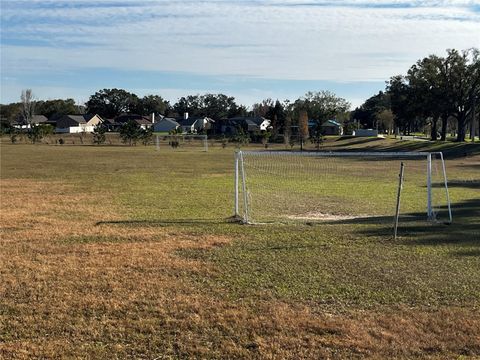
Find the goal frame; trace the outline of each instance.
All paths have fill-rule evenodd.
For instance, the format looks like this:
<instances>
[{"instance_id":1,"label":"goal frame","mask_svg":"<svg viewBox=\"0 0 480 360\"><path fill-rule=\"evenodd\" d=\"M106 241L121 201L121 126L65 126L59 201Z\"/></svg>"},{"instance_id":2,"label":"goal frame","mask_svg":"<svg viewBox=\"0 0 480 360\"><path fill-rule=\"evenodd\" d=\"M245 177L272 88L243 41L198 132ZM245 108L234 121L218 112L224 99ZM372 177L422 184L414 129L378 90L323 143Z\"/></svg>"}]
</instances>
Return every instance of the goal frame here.
<instances>
[{"instance_id":1,"label":"goal frame","mask_svg":"<svg viewBox=\"0 0 480 360\"><path fill-rule=\"evenodd\" d=\"M155 149L156 151L160 151L160 138L179 139L185 140L186 139L190 138L194 138L203 142L203 150L204 152L208 152L208 135L186 134L175 134L177 135L167 134L164 135L160 134L155 134Z\"/></svg>"},{"instance_id":2,"label":"goal frame","mask_svg":"<svg viewBox=\"0 0 480 360\"><path fill-rule=\"evenodd\" d=\"M448 223L452 223L453 220L444 158L442 152L301 152L279 151L248 151L236 150L234 156L234 218L238 219L245 224L252 224L249 218L249 207L246 181L244 163L244 155L255 155L259 156L266 155L280 155L322 157L376 157L393 158L397 157L408 158L426 159L426 182L427 196L426 213L427 221L435 221L432 204L432 155L438 156L441 162L441 169L445 190L448 213ZM240 214L240 201L243 203L244 214ZM241 188L243 197L240 199L240 186Z\"/></svg>"}]
</instances>

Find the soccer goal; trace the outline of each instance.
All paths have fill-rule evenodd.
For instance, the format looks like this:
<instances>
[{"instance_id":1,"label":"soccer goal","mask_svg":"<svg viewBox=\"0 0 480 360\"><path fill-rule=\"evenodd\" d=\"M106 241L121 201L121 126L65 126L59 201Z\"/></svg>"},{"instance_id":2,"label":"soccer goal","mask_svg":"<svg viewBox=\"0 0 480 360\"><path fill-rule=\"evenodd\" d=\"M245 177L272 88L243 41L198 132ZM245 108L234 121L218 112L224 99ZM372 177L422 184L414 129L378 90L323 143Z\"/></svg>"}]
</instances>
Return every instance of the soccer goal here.
<instances>
[{"instance_id":1,"label":"soccer goal","mask_svg":"<svg viewBox=\"0 0 480 360\"><path fill-rule=\"evenodd\" d=\"M452 222L452 214L450 204L444 158L441 152L428 153L422 152L297 152L275 151L237 151L235 155L235 190L234 205L235 215L245 223L336 221L373 218L377 221L392 221L395 215L398 195L398 182L401 163L404 167L400 214L401 218L448 222Z\"/></svg>"},{"instance_id":2,"label":"soccer goal","mask_svg":"<svg viewBox=\"0 0 480 360\"><path fill-rule=\"evenodd\" d=\"M160 151L163 149L176 149L193 150L197 150L201 151L208 152L208 136L206 135L185 134L165 135L156 134L155 139L155 147L156 151Z\"/></svg>"}]
</instances>

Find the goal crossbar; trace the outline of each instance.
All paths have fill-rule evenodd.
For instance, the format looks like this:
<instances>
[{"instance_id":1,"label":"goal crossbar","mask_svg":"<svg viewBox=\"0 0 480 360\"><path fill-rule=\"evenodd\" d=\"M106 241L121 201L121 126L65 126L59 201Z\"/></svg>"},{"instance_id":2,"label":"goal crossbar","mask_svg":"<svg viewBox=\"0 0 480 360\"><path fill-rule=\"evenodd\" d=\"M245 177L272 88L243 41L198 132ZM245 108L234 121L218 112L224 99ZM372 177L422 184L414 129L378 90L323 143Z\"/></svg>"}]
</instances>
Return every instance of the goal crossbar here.
<instances>
[{"instance_id":1,"label":"goal crossbar","mask_svg":"<svg viewBox=\"0 0 480 360\"><path fill-rule=\"evenodd\" d=\"M439 155L443 152L378 152L307 152L273 151L237 151L237 154L265 156L266 155L274 156L275 155L301 156L322 157L326 157L330 156L335 157L349 157L347 156L358 157L364 156L368 157L370 156L387 157L406 157L427 158L429 154L432 155Z\"/></svg>"}]
</instances>

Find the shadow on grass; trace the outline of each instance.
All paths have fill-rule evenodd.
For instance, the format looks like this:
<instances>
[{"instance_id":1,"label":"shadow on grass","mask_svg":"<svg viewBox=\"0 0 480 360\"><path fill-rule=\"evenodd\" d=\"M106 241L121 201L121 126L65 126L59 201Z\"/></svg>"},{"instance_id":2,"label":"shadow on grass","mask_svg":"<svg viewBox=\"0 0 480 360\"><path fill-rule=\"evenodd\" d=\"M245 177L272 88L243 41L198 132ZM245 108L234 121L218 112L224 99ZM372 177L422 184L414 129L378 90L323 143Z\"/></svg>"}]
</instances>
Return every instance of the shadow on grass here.
<instances>
[{"instance_id":1,"label":"shadow on grass","mask_svg":"<svg viewBox=\"0 0 480 360\"><path fill-rule=\"evenodd\" d=\"M480 249L471 249L473 250L460 251L454 252L453 256L466 257L480 257Z\"/></svg>"},{"instance_id":2,"label":"shadow on grass","mask_svg":"<svg viewBox=\"0 0 480 360\"><path fill-rule=\"evenodd\" d=\"M463 180L465 181L459 180L452 180L448 181L448 187L451 188L459 188L480 189L480 180ZM433 187L437 187L442 188L444 187L444 184L440 183L435 183L434 182Z\"/></svg>"},{"instance_id":3,"label":"shadow on grass","mask_svg":"<svg viewBox=\"0 0 480 360\"><path fill-rule=\"evenodd\" d=\"M480 170L480 163L474 163L472 164L461 164L458 166L463 167L470 169L476 169Z\"/></svg>"},{"instance_id":4,"label":"shadow on grass","mask_svg":"<svg viewBox=\"0 0 480 360\"><path fill-rule=\"evenodd\" d=\"M449 224L440 222L427 222L425 218L425 214L417 213L405 214L400 217L399 230L400 240L395 244L410 245L422 245L431 246L452 244L452 245L480 247L480 198L478 199L471 199L458 203L452 205L453 223ZM387 237L392 237L393 229L393 217L371 217L369 218L364 218L324 222L330 224L358 225L364 224L373 226L362 227L355 232L364 236ZM455 251L454 255L459 256L478 256L480 251L480 250ZM446 215L447 207L440 207L441 215Z\"/></svg>"},{"instance_id":5,"label":"shadow on grass","mask_svg":"<svg viewBox=\"0 0 480 360\"><path fill-rule=\"evenodd\" d=\"M367 137L365 138L347 138L350 139L357 139L355 140L349 141L348 144L341 144L329 145L332 147L345 147L346 145L350 146L354 145L358 145L370 143L375 142L382 142L386 139L380 138L371 137ZM347 140L344 138L340 138L335 141ZM353 151L360 151L357 149L350 149ZM382 144L385 145L385 143Z\"/></svg>"},{"instance_id":6,"label":"shadow on grass","mask_svg":"<svg viewBox=\"0 0 480 360\"><path fill-rule=\"evenodd\" d=\"M115 225L138 226L154 226L163 227L175 225L187 225L210 224L226 224L236 222L232 219L228 218L226 219L169 219L147 220L127 220L105 221L99 221L95 224L96 226L107 225Z\"/></svg>"},{"instance_id":7,"label":"shadow on grass","mask_svg":"<svg viewBox=\"0 0 480 360\"><path fill-rule=\"evenodd\" d=\"M385 146L385 144L377 146L373 146L368 150L389 151L419 151L434 152L441 151L446 159L452 159L478 155L480 155L480 144L460 143L423 141L421 142L415 141L409 142L405 141L403 142L399 142Z\"/></svg>"}]
</instances>

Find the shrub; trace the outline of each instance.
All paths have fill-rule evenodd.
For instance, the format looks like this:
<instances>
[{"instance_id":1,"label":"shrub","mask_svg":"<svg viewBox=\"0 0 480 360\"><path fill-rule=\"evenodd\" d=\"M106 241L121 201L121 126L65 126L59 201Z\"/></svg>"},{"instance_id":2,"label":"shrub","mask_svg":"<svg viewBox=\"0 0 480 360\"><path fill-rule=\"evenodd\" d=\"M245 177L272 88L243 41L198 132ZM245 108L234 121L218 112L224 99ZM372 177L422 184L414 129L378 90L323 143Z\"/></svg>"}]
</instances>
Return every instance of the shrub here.
<instances>
[{"instance_id":1,"label":"shrub","mask_svg":"<svg viewBox=\"0 0 480 360\"><path fill-rule=\"evenodd\" d=\"M100 123L94 127L93 134L93 143L99 145L105 143L106 139L106 137L105 133L107 132L107 127Z\"/></svg>"}]
</instances>

